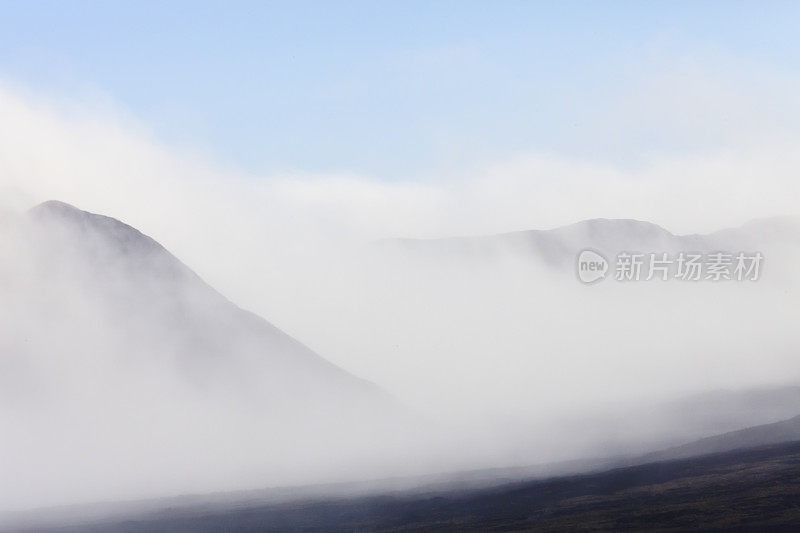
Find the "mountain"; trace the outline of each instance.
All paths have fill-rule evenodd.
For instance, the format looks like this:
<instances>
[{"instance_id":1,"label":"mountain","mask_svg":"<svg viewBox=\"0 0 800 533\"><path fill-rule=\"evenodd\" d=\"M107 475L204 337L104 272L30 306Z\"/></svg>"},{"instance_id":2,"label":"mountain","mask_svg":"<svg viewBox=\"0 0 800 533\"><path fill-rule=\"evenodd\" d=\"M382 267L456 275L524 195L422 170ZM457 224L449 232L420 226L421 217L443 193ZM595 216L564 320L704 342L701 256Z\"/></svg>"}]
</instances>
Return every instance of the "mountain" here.
<instances>
[{"instance_id":1,"label":"mountain","mask_svg":"<svg viewBox=\"0 0 800 533\"><path fill-rule=\"evenodd\" d=\"M53 201L37 206L12 224L0 226L0 439L0 508L221 490L353 477L353 468L377 455L387 441L402 450L413 419L395 399L372 383L341 369L264 319L231 303L156 241L121 221Z\"/></svg>"},{"instance_id":2,"label":"mountain","mask_svg":"<svg viewBox=\"0 0 800 533\"><path fill-rule=\"evenodd\" d=\"M707 234L676 235L653 223L630 219L589 219L569 225L546 230L529 230L491 235L428 239L394 239L381 242L384 247L394 247L407 252L436 257L455 256L459 258L483 259L509 254L521 254L534 257L549 265L559 267L573 262L577 253L584 249L593 249L611 258L620 252L669 252L757 251L766 246L789 244L800 247L800 219L792 217L776 217L751 221L738 228L726 229Z\"/></svg>"},{"instance_id":3,"label":"mountain","mask_svg":"<svg viewBox=\"0 0 800 533\"><path fill-rule=\"evenodd\" d=\"M119 329L140 340L151 350L164 350L165 354L175 359L199 385L213 387L215 382L233 379L239 392L268 398L270 402L313 403L312 398L329 407L345 399L356 405L391 401L378 387L354 376L327 361L259 316L239 308L226 299L156 241L116 219L83 211L62 202L48 201L29 211L33 231L39 242L47 244L38 252L49 277L72 281Z\"/></svg>"}]
</instances>

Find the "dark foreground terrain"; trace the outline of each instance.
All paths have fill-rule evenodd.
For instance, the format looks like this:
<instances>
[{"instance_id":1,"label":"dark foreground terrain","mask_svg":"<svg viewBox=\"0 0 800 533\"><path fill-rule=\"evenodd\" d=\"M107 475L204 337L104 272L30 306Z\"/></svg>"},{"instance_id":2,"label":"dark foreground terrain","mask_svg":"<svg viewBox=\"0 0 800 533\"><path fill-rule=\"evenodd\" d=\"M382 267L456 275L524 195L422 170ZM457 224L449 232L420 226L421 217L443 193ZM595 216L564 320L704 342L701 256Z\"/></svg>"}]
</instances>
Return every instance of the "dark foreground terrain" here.
<instances>
[{"instance_id":1,"label":"dark foreground terrain","mask_svg":"<svg viewBox=\"0 0 800 533\"><path fill-rule=\"evenodd\" d=\"M491 488L464 490L400 492L370 496L308 499L303 501L263 504L255 502L170 507L141 514L55 528L60 531L482 531L560 531L580 529L613 530L775 530L800 531L800 442L620 468L604 472L508 484Z\"/></svg>"}]
</instances>

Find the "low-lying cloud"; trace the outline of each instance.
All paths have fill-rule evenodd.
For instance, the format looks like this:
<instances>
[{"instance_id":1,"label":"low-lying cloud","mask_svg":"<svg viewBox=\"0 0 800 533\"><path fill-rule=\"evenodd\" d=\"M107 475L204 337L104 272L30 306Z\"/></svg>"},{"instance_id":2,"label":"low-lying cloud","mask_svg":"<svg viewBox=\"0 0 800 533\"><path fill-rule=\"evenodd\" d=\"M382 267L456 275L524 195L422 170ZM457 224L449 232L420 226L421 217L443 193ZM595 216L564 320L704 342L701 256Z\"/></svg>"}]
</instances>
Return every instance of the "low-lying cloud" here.
<instances>
[{"instance_id":1,"label":"low-lying cloud","mask_svg":"<svg viewBox=\"0 0 800 533\"><path fill-rule=\"evenodd\" d=\"M438 434L409 452L394 442L392 469L384 466L380 448L392 440L374 442L375 457L353 474L360 477L403 473L403 455L421 457L429 445L426 467L446 469L549 461L614 451L600 441L649 439L629 427L612 429L619 434L589 435L573 428L549 431L558 421L620 411L635 403L657 403L700 391L796 383L800 376L797 360L797 280L791 273L799 253L793 243L781 248L775 276L748 285L580 285L572 276L515 253L484 261L423 257L374 244L395 237L435 238L554 227L593 217L646 219L679 233L711 231L763 216L798 214L799 132L763 126L763 136L708 146L707 151L655 155L627 168L550 153L524 153L470 170L467 175L393 181L356 175L283 174L254 176L163 145L132 119L74 104L67 108L6 85L0 89L0 220L8 221L41 201L56 199L122 220L156 239L232 301L261 315L336 364L387 389L412 410L474 444L473 449L440 462L449 441ZM302 454L293 454L281 476L275 459L259 478L247 465L291 450L293 437L271 451L260 433L248 431L259 417L202 404L189 408L184 398L154 396L118 419L121 427L52 427L41 436L25 428L46 431L47 421L3 419L15 428L14 453L47 453L56 434L79 440L62 444L66 451L29 479L24 506L99 497L119 459L91 447L93 434L105 445L122 435L149 431L163 440L160 451L147 448L147 437L114 450L136 458L120 479L131 484L117 495L159 494L332 479L315 472L327 463L325 453L300 476ZM17 299L3 303L3 338L23 343L38 335L39 323L17 324L13 305L28 305L43 289L28 277L24 246L10 232L2 245L2 282ZM54 361L47 372L63 367L64 385L77 387L66 395L78 402L83 380L119 390L133 385L119 367L74 354L75 359ZM9 402L34 402L60 389L37 381L7 344L2 363L8 371L3 397ZM237 460L221 460L219 475L199 476L191 469L228 453ZM228 440L198 421L206 413L235 440ZM173 377L157 373L158 391L170 395ZM136 420L163 401L163 419ZM754 102L727 92L732 99L719 112ZM81 473L89 472L84 492L69 493ZM34 364L48 366L46 341L43 345ZM93 337L106 351L120 339ZM665 443L655 419L647 430ZM63 466L61 486L48 481ZM252 436L243 450L236 439ZM81 302L80 290L68 298Z\"/></svg>"}]
</instances>

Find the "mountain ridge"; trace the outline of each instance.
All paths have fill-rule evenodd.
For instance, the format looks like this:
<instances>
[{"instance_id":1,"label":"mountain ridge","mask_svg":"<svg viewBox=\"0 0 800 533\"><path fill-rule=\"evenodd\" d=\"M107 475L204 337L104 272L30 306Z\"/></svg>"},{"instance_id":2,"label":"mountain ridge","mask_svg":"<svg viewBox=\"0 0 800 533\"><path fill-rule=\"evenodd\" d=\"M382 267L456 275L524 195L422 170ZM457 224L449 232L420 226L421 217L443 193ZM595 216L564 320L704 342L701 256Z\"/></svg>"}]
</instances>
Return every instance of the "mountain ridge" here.
<instances>
[{"instance_id":1,"label":"mountain ridge","mask_svg":"<svg viewBox=\"0 0 800 533\"><path fill-rule=\"evenodd\" d=\"M755 251L764 246L789 244L800 247L800 218L785 216L755 219L733 228L725 228L708 233L675 234L655 223L634 219L595 218L547 229L532 229L480 235L433 238L396 238L379 240L375 243L380 250L392 249L428 257L447 256L474 258L486 258L516 253L538 257L547 265L561 267L573 261L577 253L584 249L592 249L604 254L614 255L621 252L709 252L725 250L730 252Z\"/></svg>"},{"instance_id":2,"label":"mountain ridge","mask_svg":"<svg viewBox=\"0 0 800 533\"><path fill-rule=\"evenodd\" d=\"M233 328L232 333L254 337L253 342L267 341L279 351L289 353L309 371L335 376L336 380L351 383L388 399L389 395L374 383L354 375L321 356L259 315L239 307L206 282L197 274L156 240L133 227L115 218L82 210L65 202L50 200L29 209L28 214L39 232L55 232L56 238L47 241L54 248L56 257L70 257L69 263L79 263L78 271L86 268L88 272L80 272L88 290L94 290L98 279L111 280L110 286L114 288L111 298L121 297L127 304L123 311L127 313L160 311L152 300L169 300L169 312L162 317L166 324L180 328L195 319L200 320L200 327L191 335L203 337L208 329L221 322L229 322ZM232 354L236 351L237 335L232 334L228 349ZM129 282L136 285L130 292L125 284ZM225 343L223 334L217 341Z\"/></svg>"}]
</instances>

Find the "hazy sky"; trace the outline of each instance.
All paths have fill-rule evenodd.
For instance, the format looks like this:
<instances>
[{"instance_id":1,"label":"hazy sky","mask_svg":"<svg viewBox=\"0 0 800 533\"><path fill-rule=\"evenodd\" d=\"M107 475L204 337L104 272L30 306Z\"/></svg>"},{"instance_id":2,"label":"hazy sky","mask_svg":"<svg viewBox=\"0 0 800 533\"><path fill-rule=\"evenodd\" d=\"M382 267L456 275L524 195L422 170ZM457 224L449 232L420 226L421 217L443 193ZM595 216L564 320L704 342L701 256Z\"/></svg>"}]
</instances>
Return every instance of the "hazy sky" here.
<instances>
[{"instance_id":1,"label":"hazy sky","mask_svg":"<svg viewBox=\"0 0 800 533\"><path fill-rule=\"evenodd\" d=\"M46 96L105 105L129 116L165 144L197 152L231 167L260 175L278 171L353 172L381 179L425 180L438 175L458 176L477 165L525 152L545 152L580 160L634 168L654 157L737 146L742 134L729 131L788 127L783 106L793 107L794 75L800 61L796 32L800 4L793 2L200 2L11 2L0 5L0 81Z\"/></svg>"}]
</instances>

